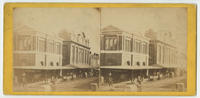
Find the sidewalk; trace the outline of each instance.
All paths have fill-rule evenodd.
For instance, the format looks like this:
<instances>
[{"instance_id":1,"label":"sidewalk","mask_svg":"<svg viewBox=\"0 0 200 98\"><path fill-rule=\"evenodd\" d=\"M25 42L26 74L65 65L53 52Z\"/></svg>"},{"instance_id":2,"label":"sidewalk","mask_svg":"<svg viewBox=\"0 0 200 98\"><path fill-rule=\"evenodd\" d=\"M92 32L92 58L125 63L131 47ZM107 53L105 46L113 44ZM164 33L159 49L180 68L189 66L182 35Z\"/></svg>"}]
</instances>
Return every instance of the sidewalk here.
<instances>
[{"instance_id":1,"label":"sidewalk","mask_svg":"<svg viewBox=\"0 0 200 98\"><path fill-rule=\"evenodd\" d=\"M161 80L157 80L151 81L146 80L142 82L142 91L175 91L176 89L176 83L183 82L185 85L186 88L186 76L180 76L182 77L166 78ZM122 82L113 84L112 88L111 86L110 88L106 83L105 85L101 85L97 90L98 91L135 91L135 92L137 91L137 87L132 85L130 81L124 81L126 82Z\"/></svg>"},{"instance_id":2,"label":"sidewalk","mask_svg":"<svg viewBox=\"0 0 200 98\"><path fill-rule=\"evenodd\" d=\"M91 77L89 78L77 79L73 80L63 81L58 80L55 84L54 87L54 91L89 91L90 83L91 82L93 82L97 80L97 78L95 77ZM52 89L48 83L45 83L42 81L39 82L31 83L25 85L24 87L19 85L15 85L14 87L14 91L27 91L25 92L30 91L51 91L51 89Z\"/></svg>"}]
</instances>

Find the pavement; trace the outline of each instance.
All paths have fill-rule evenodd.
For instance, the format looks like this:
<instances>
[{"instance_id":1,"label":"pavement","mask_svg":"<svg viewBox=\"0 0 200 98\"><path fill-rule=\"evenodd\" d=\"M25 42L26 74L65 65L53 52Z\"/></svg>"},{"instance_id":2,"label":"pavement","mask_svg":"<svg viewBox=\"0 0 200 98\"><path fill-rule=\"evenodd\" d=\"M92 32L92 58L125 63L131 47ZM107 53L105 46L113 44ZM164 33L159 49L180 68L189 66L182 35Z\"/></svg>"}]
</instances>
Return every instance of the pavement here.
<instances>
[{"instance_id":1,"label":"pavement","mask_svg":"<svg viewBox=\"0 0 200 98\"><path fill-rule=\"evenodd\" d=\"M14 91L23 91L27 92L32 91L36 92L45 91L93 91L91 88L91 83L97 83L98 79L97 77L94 77L85 79L80 79L65 81L55 83L55 85L52 85L41 82L33 83L28 84L24 86L14 85ZM153 92L162 91L176 91L176 83L184 83L184 91L186 91L187 81L185 74L184 76L179 77L160 79L162 80L147 81L147 80L143 82L142 83L141 91L146 92L155 91ZM137 92L138 90L138 88L136 86L132 85L130 81L124 81L126 82L114 83L113 86L108 86L108 84L102 85L101 84L99 88L96 88L96 91L128 91Z\"/></svg>"},{"instance_id":2,"label":"pavement","mask_svg":"<svg viewBox=\"0 0 200 98\"><path fill-rule=\"evenodd\" d=\"M141 91L144 92L150 92L155 91L153 92L162 91L176 91L176 83L184 83L184 91L186 91L187 81L185 74L184 76L171 78L167 78L159 80L149 81L147 80L142 83ZM108 86L107 84L99 86L101 87L96 90L98 91L129 91L136 92L140 90L136 87L137 86L132 85L130 81L124 81L126 82L122 82L113 84L113 86Z\"/></svg>"},{"instance_id":3,"label":"pavement","mask_svg":"<svg viewBox=\"0 0 200 98\"><path fill-rule=\"evenodd\" d=\"M90 83L92 83L97 82L98 78L96 77L91 77L93 78L82 79L78 79L66 81L59 82L55 83L55 85L48 84L43 82L39 82L27 84L24 86L14 85L14 91L21 92L23 91L28 92L32 91L36 92L45 91L91 91L90 87Z\"/></svg>"}]
</instances>

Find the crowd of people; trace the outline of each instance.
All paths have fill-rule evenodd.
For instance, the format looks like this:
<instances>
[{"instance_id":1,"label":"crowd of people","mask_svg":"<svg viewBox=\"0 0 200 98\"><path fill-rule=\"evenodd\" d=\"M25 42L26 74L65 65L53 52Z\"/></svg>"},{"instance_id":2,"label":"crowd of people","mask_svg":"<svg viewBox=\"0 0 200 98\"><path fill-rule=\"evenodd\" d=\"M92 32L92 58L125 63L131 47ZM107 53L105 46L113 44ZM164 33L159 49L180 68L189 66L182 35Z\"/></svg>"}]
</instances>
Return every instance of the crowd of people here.
<instances>
[{"instance_id":1,"label":"crowd of people","mask_svg":"<svg viewBox=\"0 0 200 98\"><path fill-rule=\"evenodd\" d=\"M183 72L180 72L178 73L174 71L158 72L160 71L156 72L156 71L147 76L141 75L143 74L131 75L130 73L129 77L130 83L128 84L131 84L133 88L136 88L138 92L142 91L142 83L145 81L152 81L164 79L171 78L178 76L183 75ZM113 72L108 72L107 75L101 76L100 79L100 84L103 85L107 84L109 87L113 87L113 83L116 82L113 78L115 76L111 73Z\"/></svg>"}]
</instances>

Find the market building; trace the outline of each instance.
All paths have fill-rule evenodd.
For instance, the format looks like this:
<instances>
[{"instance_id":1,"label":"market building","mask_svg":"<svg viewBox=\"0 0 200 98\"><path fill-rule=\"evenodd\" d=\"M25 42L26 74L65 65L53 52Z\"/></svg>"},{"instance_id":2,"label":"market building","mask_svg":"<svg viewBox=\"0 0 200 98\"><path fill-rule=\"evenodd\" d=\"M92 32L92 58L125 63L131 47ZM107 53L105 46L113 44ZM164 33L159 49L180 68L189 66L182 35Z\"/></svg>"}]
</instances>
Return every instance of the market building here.
<instances>
[{"instance_id":1,"label":"market building","mask_svg":"<svg viewBox=\"0 0 200 98\"><path fill-rule=\"evenodd\" d=\"M145 77L148 75L148 70L151 69L157 69L158 67L149 66L149 39L141 35L142 36L137 35L133 33L126 32L114 26L110 25L102 29L101 36L101 53L100 60L101 70L102 75L106 77L106 75L110 72L111 72L116 75L113 78L117 81L126 80L130 78L131 77L135 77L139 75L141 75Z\"/></svg>"},{"instance_id":2,"label":"market building","mask_svg":"<svg viewBox=\"0 0 200 98\"><path fill-rule=\"evenodd\" d=\"M27 26L23 25L19 26L14 27L13 40L14 45L13 49L13 59L14 77L19 83L22 77L27 78L26 80L27 82L31 82L40 81L53 76L59 76L59 74L62 68L62 39L59 38L45 33L39 32Z\"/></svg>"}]
</instances>

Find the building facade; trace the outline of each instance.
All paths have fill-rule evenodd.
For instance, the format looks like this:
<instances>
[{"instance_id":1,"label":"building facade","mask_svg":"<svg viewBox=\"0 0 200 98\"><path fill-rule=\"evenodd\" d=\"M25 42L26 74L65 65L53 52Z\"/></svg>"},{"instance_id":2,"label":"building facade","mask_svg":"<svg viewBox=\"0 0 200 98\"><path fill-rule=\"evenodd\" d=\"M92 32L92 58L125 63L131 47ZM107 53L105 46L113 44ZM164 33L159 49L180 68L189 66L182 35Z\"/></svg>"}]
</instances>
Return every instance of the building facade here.
<instances>
[{"instance_id":1,"label":"building facade","mask_svg":"<svg viewBox=\"0 0 200 98\"><path fill-rule=\"evenodd\" d=\"M62 66L69 67L67 66L72 67L75 69L71 71L74 74L76 74L76 76L81 78L90 76L94 76L94 73L96 73L95 69L99 67L99 54L97 53L92 53L90 49L92 48L89 45L89 39L87 39L85 34L84 32L80 33L73 33L63 32L62 31L61 36L64 39L63 44L63 49L62 47L63 55L62 53L63 57L62 63L64 65ZM69 71L66 71L62 73L69 73Z\"/></svg>"},{"instance_id":2,"label":"building facade","mask_svg":"<svg viewBox=\"0 0 200 98\"><path fill-rule=\"evenodd\" d=\"M176 48L173 46L164 42L157 40L151 40L150 43L150 49L149 56L150 56L149 60L149 64L152 65L158 65L163 67L170 68L177 67L177 52L178 52Z\"/></svg>"},{"instance_id":3,"label":"building facade","mask_svg":"<svg viewBox=\"0 0 200 98\"><path fill-rule=\"evenodd\" d=\"M80 34L70 33L66 33L66 37L63 42L63 66L73 66L79 68L89 68L90 62L90 53L91 55L89 44L89 40L85 38L85 37L84 33Z\"/></svg>"},{"instance_id":4,"label":"building facade","mask_svg":"<svg viewBox=\"0 0 200 98\"><path fill-rule=\"evenodd\" d=\"M50 35L36 31L31 28L27 26L20 26L15 29L13 35L13 41L14 45L13 50L13 65L15 73L15 75L19 76L23 74L26 74L27 78L29 75L33 75L34 78L34 74L44 70L48 70L60 69L61 66L62 68L62 39L50 36ZM44 77L44 74L39 74L37 75L40 80L43 75Z\"/></svg>"},{"instance_id":5,"label":"building facade","mask_svg":"<svg viewBox=\"0 0 200 98\"><path fill-rule=\"evenodd\" d=\"M137 36L134 35L123 31L113 26L108 26L102 30L101 37L101 66L148 66L148 53L149 41L145 38Z\"/></svg>"},{"instance_id":6,"label":"building facade","mask_svg":"<svg viewBox=\"0 0 200 98\"><path fill-rule=\"evenodd\" d=\"M134 35L134 34L123 31L116 27L112 26L109 26L102 29L101 36L101 50L100 63L102 72L100 73L104 73L102 75L106 77L107 73L110 72L111 72L119 75L114 75L117 77L114 77L116 81L120 81L123 80L128 79L133 76L129 76L134 74L136 77L137 75L136 74L140 74L141 72L144 77L147 73L147 69L149 69L149 65L148 67L149 61L149 40L143 36Z\"/></svg>"}]
</instances>

